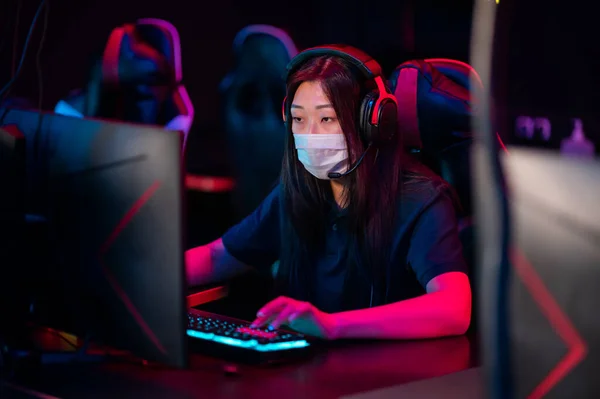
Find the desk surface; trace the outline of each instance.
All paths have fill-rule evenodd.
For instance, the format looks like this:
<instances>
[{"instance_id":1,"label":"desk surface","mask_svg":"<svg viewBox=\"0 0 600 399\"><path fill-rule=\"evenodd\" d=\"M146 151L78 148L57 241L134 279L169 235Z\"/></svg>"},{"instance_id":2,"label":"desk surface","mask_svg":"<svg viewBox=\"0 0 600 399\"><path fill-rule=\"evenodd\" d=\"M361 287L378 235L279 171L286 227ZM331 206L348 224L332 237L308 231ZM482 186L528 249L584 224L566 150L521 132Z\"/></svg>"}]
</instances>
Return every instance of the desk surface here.
<instances>
[{"instance_id":1,"label":"desk surface","mask_svg":"<svg viewBox=\"0 0 600 399\"><path fill-rule=\"evenodd\" d=\"M337 343L305 361L276 367L239 366L237 374L227 375L224 371L225 364L220 360L192 354L190 370L177 370L122 363L86 365L48 365L41 374L26 381L18 381L0 388L23 394L25 390L36 391L48 395L36 397L79 398L222 398L263 398L278 397L301 398L330 398L354 394L439 376L467 369L477 365L475 344L466 336L436 340L403 342Z\"/></svg>"}]
</instances>

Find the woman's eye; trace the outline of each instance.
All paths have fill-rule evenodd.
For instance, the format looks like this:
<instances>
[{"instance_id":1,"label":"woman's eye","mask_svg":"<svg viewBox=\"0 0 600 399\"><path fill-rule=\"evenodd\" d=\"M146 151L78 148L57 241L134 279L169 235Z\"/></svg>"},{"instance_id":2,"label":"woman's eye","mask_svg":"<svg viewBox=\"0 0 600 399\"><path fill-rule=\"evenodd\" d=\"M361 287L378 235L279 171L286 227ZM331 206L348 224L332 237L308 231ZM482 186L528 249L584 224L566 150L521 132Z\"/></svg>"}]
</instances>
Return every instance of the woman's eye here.
<instances>
[{"instance_id":1,"label":"woman's eye","mask_svg":"<svg viewBox=\"0 0 600 399\"><path fill-rule=\"evenodd\" d=\"M322 122L329 123L327 122L331 122L335 119L331 117L323 117L322 120Z\"/></svg>"},{"instance_id":2,"label":"woman's eye","mask_svg":"<svg viewBox=\"0 0 600 399\"><path fill-rule=\"evenodd\" d=\"M293 121L296 122L302 122L302 118L298 117L293 117Z\"/></svg>"}]
</instances>

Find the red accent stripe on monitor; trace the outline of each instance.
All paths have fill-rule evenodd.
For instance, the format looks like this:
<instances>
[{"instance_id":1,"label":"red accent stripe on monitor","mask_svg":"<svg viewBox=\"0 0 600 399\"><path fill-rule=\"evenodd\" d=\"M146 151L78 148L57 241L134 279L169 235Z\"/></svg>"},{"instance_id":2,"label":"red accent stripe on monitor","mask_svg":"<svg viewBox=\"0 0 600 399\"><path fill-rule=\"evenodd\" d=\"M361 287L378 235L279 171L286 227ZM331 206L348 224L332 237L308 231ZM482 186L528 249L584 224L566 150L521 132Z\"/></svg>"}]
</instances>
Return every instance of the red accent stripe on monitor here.
<instances>
[{"instance_id":1,"label":"red accent stripe on monitor","mask_svg":"<svg viewBox=\"0 0 600 399\"><path fill-rule=\"evenodd\" d=\"M528 399L538 399L543 397L555 386L567 376L585 357L587 353L587 346L570 320L557 303L531 264L522 252L518 250L515 250L511 253L512 257L512 262L517 273L539 307L541 311L548 320L558 335L564 342L568 348L568 352L533 390L528 397Z\"/></svg>"},{"instance_id":2,"label":"red accent stripe on monitor","mask_svg":"<svg viewBox=\"0 0 600 399\"><path fill-rule=\"evenodd\" d=\"M496 136L502 150L508 154L509 152L507 148L501 138L499 134L500 133L496 133Z\"/></svg>"},{"instance_id":3,"label":"red accent stripe on monitor","mask_svg":"<svg viewBox=\"0 0 600 399\"><path fill-rule=\"evenodd\" d=\"M104 262L104 256L113 244L119 235L131 221L143 206L155 193L161 185L161 181L156 181L138 198L118 223L101 247L98 256L100 264L107 279L128 310L144 333L163 354L166 354L166 350L161 343L152 330L147 324L138 310L112 273Z\"/></svg>"}]
</instances>

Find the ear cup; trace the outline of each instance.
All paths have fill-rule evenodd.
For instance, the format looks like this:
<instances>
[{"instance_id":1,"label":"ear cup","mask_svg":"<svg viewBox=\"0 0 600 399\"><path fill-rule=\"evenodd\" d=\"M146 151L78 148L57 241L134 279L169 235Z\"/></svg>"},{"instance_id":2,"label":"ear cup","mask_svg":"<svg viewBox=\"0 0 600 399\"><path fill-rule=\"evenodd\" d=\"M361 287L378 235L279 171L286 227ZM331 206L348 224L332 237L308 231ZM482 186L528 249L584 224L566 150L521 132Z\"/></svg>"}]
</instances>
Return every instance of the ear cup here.
<instances>
[{"instance_id":1,"label":"ear cup","mask_svg":"<svg viewBox=\"0 0 600 399\"><path fill-rule=\"evenodd\" d=\"M378 97L378 93L374 91L371 91L364 96L359 110L358 121L358 125L359 133L365 145L372 143L376 143L378 140L378 127L371 124L371 119L375 104Z\"/></svg>"},{"instance_id":2,"label":"ear cup","mask_svg":"<svg viewBox=\"0 0 600 399\"><path fill-rule=\"evenodd\" d=\"M378 140L383 141L388 141L392 139L397 133L398 128L397 117L397 106L395 102L389 99L385 98L381 101L378 112Z\"/></svg>"},{"instance_id":3,"label":"ear cup","mask_svg":"<svg viewBox=\"0 0 600 399\"><path fill-rule=\"evenodd\" d=\"M376 144L380 144L393 138L397 131L397 106L395 102L387 98L382 99L377 110L373 109L379 97L378 91L370 91L363 99L359 113L359 126L361 137L366 146L370 143ZM373 112L377 112L377 123L373 126L372 121Z\"/></svg>"}]
</instances>

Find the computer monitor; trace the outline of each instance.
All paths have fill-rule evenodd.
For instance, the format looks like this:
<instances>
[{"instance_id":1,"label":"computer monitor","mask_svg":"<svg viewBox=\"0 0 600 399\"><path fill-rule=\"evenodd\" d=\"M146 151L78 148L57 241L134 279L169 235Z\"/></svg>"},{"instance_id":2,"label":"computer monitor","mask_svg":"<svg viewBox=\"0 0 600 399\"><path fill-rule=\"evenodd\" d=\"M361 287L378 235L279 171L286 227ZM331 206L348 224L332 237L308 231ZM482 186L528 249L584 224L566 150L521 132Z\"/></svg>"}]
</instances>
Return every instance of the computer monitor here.
<instances>
[{"instance_id":1,"label":"computer monitor","mask_svg":"<svg viewBox=\"0 0 600 399\"><path fill-rule=\"evenodd\" d=\"M600 192L600 165L597 156L600 145L600 120L594 106L600 99L600 80L596 71L600 66L595 38L596 20L592 7L582 2L488 0L477 0L474 14L470 62L480 74L484 89L479 92L479 102L473 123L478 135L474 153L475 197L476 216L480 229L477 243L480 292L482 347L487 393L490 398L543 397L599 397L600 383L593 376L600 360L594 349L600 344L597 333L600 328L595 308L600 298L595 282L600 280L600 253L599 249L600 213L597 209ZM498 156L493 145L497 132L507 145L507 151Z\"/></svg>"},{"instance_id":2,"label":"computer monitor","mask_svg":"<svg viewBox=\"0 0 600 399\"><path fill-rule=\"evenodd\" d=\"M31 265L31 273L44 273L49 279L47 286L57 302L62 304L61 309L44 309L40 321L79 335L89 335L92 339L111 346L128 350L141 358L177 367L185 367L187 363L185 331L187 321L185 296L186 284L184 265L184 215L181 149L182 135L156 127L77 118L29 111L0 109L4 126L16 125L25 136L28 152L27 182L28 210L47 220L47 238L51 252L46 263ZM27 251L34 251L38 242L27 243Z\"/></svg>"},{"instance_id":3,"label":"computer monitor","mask_svg":"<svg viewBox=\"0 0 600 399\"><path fill-rule=\"evenodd\" d=\"M512 354L512 371L515 380L514 391L515 397L541 397L547 394L557 397L600 397L600 380L591 377L600 365L600 354L596 351L600 346L600 320L597 316L600 294L597 285L600 280L600 211L597 206L600 195L600 160L569 157L547 150L537 150L508 147L511 152L500 157L509 192L508 199L510 218L510 264L512 269L508 294L510 318L509 343Z\"/></svg>"}]
</instances>

